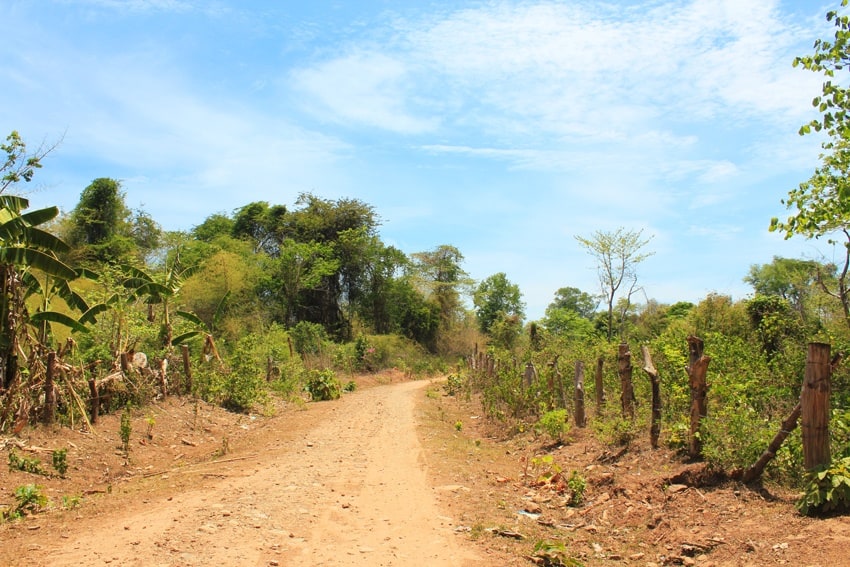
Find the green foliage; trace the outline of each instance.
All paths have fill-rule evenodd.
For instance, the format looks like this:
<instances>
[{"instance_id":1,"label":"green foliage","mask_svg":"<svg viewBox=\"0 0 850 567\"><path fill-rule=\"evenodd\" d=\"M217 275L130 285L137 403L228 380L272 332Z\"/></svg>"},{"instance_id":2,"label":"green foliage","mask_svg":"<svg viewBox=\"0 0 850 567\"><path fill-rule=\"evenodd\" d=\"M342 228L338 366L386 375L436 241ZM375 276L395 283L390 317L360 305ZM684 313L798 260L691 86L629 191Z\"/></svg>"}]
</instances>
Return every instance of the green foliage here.
<instances>
[{"instance_id":1,"label":"green foliage","mask_svg":"<svg viewBox=\"0 0 850 567\"><path fill-rule=\"evenodd\" d=\"M568 417L567 409L556 409L545 413L539 418L536 427L547 434L553 441L559 443L563 441L565 435L570 431L571 427Z\"/></svg>"},{"instance_id":2,"label":"green foliage","mask_svg":"<svg viewBox=\"0 0 850 567\"><path fill-rule=\"evenodd\" d=\"M624 417L618 412L608 412L600 418L596 419L591 422L592 427L601 441L607 445L616 446L627 446L635 439L638 434L638 429L635 421Z\"/></svg>"},{"instance_id":3,"label":"green foliage","mask_svg":"<svg viewBox=\"0 0 850 567\"><path fill-rule=\"evenodd\" d=\"M259 402L265 394L265 378L267 359L264 337L252 333L241 338L235 345L231 354L227 359L229 370L224 374L223 395L222 405L234 411L249 411L255 403Z\"/></svg>"},{"instance_id":4,"label":"green foliage","mask_svg":"<svg viewBox=\"0 0 850 567\"><path fill-rule=\"evenodd\" d=\"M13 187L21 182L29 182L33 179L36 169L42 168L41 159L51 150L43 151L37 151L31 155L28 151L25 143L18 132L13 130L6 138L4 143L0 143L0 152L5 153L5 158L0 166L0 194L8 188Z\"/></svg>"},{"instance_id":5,"label":"green foliage","mask_svg":"<svg viewBox=\"0 0 850 567\"><path fill-rule=\"evenodd\" d=\"M350 381L343 385L342 390L345 392L353 392L355 391L357 386L355 382L354 381Z\"/></svg>"},{"instance_id":6,"label":"green foliage","mask_svg":"<svg viewBox=\"0 0 850 567\"><path fill-rule=\"evenodd\" d=\"M510 282L504 272L500 272L487 278L480 283L473 294L473 303L475 307L476 315L481 331L485 333L490 333L493 326L497 321L510 317L515 317L521 323L524 313L524 305L522 301L522 295L518 286Z\"/></svg>"},{"instance_id":7,"label":"green foliage","mask_svg":"<svg viewBox=\"0 0 850 567\"><path fill-rule=\"evenodd\" d=\"M534 547L532 557L536 559L535 563L548 567L582 567L585 565L580 561L571 557L568 549L565 543L555 542L548 540L539 540Z\"/></svg>"},{"instance_id":8,"label":"green foliage","mask_svg":"<svg viewBox=\"0 0 850 567\"><path fill-rule=\"evenodd\" d=\"M128 403L125 407L120 419L119 435L122 443L122 448L126 456L129 452L129 446L132 430L132 417L130 404Z\"/></svg>"},{"instance_id":9,"label":"green foliage","mask_svg":"<svg viewBox=\"0 0 850 567\"><path fill-rule=\"evenodd\" d=\"M48 499L40 485L28 484L17 487L14 494L17 504L13 514L16 518L30 513L37 513L48 505Z\"/></svg>"},{"instance_id":10,"label":"green foliage","mask_svg":"<svg viewBox=\"0 0 850 567\"><path fill-rule=\"evenodd\" d=\"M57 449L52 452L52 461L53 467L58 473L60 477L64 478L67 471L68 466L67 459L67 449Z\"/></svg>"},{"instance_id":11,"label":"green foliage","mask_svg":"<svg viewBox=\"0 0 850 567\"><path fill-rule=\"evenodd\" d=\"M460 374L456 373L452 373L447 376L446 381L443 387L447 395L452 396L456 396L464 390L466 383L466 379Z\"/></svg>"},{"instance_id":12,"label":"green foliage","mask_svg":"<svg viewBox=\"0 0 850 567\"><path fill-rule=\"evenodd\" d=\"M829 464L817 468L809 473L803 496L796 502L796 507L802 515L819 515L833 512L850 510L850 457L844 457Z\"/></svg>"},{"instance_id":13,"label":"green foliage","mask_svg":"<svg viewBox=\"0 0 850 567\"><path fill-rule=\"evenodd\" d=\"M78 508L81 504L82 500L82 496L78 495L62 495L62 508L66 510L72 510Z\"/></svg>"},{"instance_id":14,"label":"green foliage","mask_svg":"<svg viewBox=\"0 0 850 567\"><path fill-rule=\"evenodd\" d=\"M300 354L318 354L321 350L323 345L328 339L326 331L322 325L305 321L300 321L294 327L290 329L290 335L292 339L294 350Z\"/></svg>"},{"instance_id":15,"label":"green foliage","mask_svg":"<svg viewBox=\"0 0 850 567\"><path fill-rule=\"evenodd\" d=\"M8 462L9 460L9 471L19 471L46 476L50 475L43 467L39 459L21 456L20 456L13 450L9 452Z\"/></svg>"},{"instance_id":16,"label":"green foliage","mask_svg":"<svg viewBox=\"0 0 850 567\"><path fill-rule=\"evenodd\" d=\"M714 404L714 408L703 422L701 431L702 453L706 461L720 470L730 470L747 467L756 462L775 434L775 424L770 423L764 416L745 403L731 403L727 405Z\"/></svg>"},{"instance_id":17,"label":"green foliage","mask_svg":"<svg viewBox=\"0 0 850 567\"><path fill-rule=\"evenodd\" d=\"M538 484L548 483L553 477L562 473L562 468L555 460L551 454L547 454L540 456L536 456L531 459L531 464L535 483Z\"/></svg>"},{"instance_id":18,"label":"green foliage","mask_svg":"<svg viewBox=\"0 0 850 567\"><path fill-rule=\"evenodd\" d=\"M570 490L571 495L569 501L569 506L578 506L583 503L587 485L587 481L579 472L574 470L567 481L567 486Z\"/></svg>"},{"instance_id":19,"label":"green foliage","mask_svg":"<svg viewBox=\"0 0 850 567\"><path fill-rule=\"evenodd\" d=\"M310 394L313 401L320 401L335 400L341 397L341 385L335 374L332 370L312 370L309 374L306 386L307 390Z\"/></svg>"},{"instance_id":20,"label":"green foliage","mask_svg":"<svg viewBox=\"0 0 850 567\"><path fill-rule=\"evenodd\" d=\"M457 432L461 432L463 428L463 424L462 421L458 420L457 420L454 425L454 427Z\"/></svg>"}]
</instances>

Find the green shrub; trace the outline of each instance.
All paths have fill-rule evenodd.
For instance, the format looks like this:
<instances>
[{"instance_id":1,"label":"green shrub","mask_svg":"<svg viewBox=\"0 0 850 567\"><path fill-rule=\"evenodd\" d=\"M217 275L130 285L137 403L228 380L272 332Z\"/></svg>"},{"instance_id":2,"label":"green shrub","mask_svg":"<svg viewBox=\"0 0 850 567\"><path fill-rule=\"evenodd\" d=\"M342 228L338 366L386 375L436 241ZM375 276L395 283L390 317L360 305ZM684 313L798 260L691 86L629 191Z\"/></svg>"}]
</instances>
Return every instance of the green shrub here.
<instances>
[{"instance_id":1,"label":"green shrub","mask_svg":"<svg viewBox=\"0 0 850 567\"><path fill-rule=\"evenodd\" d=\"M328 339L326 331L322 325L305 321L300 321L289 331L293 344L294 350L300 354L319 354L324 344Z\"/></svg>"},{"instance_id":2,"label":"green shrub","mask_svg":"<svg viewBox=\"0 0 850 567\"><path fill-rule=\"evenodd\" d=\"M57 449L52 452L52 460L53 468L57 471L60 476L64 478L68 466L67 461L67 449Z\"/></svg>"},{"instance_id":3,"label":"green shrub","mask_svg":"<svg viewBox=\"0 0 850 567\"><path fill-rule=\"evenodd\" d=\"M587 485L587 481L581 474L574 470L567 481L567 485L571 492L570 498L568 504L571 506L578 506L582 504L584 500L584 497Z\"/></svg>"},{"instance_id":4,"label":"green shrub","mask_svg":"<svg viewBox=\"0 0 850 567\"><path fill-rule=\"evenodd\" d=\"M638 430L636 422L630 419L624 417L618 413L610 413L592 421L592 427L600 440L607 445L616 446L628 446L636 437Z\"/></svg>"},{"instance_id":5,"label":"green shrub","mask_svg":"<svg viewBox=\"0 0 850 567\"><path fill-rule=\"evenodd\" d=\"M15 451L10 451L8 459L9 463L9 471L19 471L46 476L49 474L47 472L42 466L39 459L19 456Z\"/></svg>"},{"instance_id":6,"label":"green shrub","mask_svg":"<svg viewBox=\"0 0 850 567\"><path fill-rule=\"evenodd\" d=\"M571 426L568 420L568 412L564 408L545 412L539 419L536 426L537 429L545 433L555 442L562 442L565 435L570 431Z\"/></svg>"},{"instance_id":7,"label":"green shrub","mask_svg":"<svg viewBox=\"0 0 850 567\"><path fill-rule=\"evenodd\" d=\"M17 501L17 506L11 515L19 517L28 513L35 513L48 505L48 499L41 486L32 484L18 486L15 491L15 498Z\"/></svg>"},{"instance_id":8,"label":"green shrub","mask_svg":"<svg viewBox=\"0 0 850 567\"><path fill-rule=\"evenodd\" d=\"M261 337L255 334L249 334L238 341L231 355L228 359L230 370L224 377L222 406L235 411L249 411L253 405L261 400L265 394L265 379L266 366L265 341Z\"/></svg>"},{"instance_id":9,"label":"green shrub","mask_svg":"<svg viewBox=\"0 0 850 567\"><path fill-rule=\"evenodd\" d=\"M838 460L834 460L831 464L819 467L809 473L803 496L796 502L796 507L802 515L817 515L837 511L843 511L850 510L850 457L845 457Z\"/></svg>"},{"instance_id":10,"label":"green shrub","mask_svg":"<svg viewBox=\"0 0 850 567\"><path fill-rule=\"evenodd\" d=\"M730 470L747 467L755 463L767 447L775 433L775 426L747 404L735 404L719 408L713 412L702 423L702 453L707 462L721 470Z\"/></svg>"},{"instance_id":11,"label":"green shrub","mask_svg":"<svg viewBox=\"0 0 850 567\"><path fill-rule=\"evenodd\" d=\"M341 394L341 385L335 374L332 370L314 370L310 372L306 387L313 401L319 401L334 400L340 398Z\"/></svg>"}]
</instances>

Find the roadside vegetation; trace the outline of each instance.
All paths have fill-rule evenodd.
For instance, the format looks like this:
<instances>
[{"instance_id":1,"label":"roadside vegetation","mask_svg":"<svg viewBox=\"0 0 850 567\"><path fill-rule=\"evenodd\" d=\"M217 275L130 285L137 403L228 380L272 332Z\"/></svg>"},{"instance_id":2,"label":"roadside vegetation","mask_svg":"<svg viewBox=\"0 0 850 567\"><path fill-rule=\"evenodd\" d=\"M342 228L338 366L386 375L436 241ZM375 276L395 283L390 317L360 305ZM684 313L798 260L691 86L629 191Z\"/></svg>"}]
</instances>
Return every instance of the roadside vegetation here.
<instances>
[{"instance_id":1,"label":"roadside vegetation","mask_svg":"<svg viewBox=\"0 0 850 567\"><path fill-rule=\"evenodd\" d=\"M260 411L270 395L299 400L334 400L353 387L346 375L396 368L411 376L448 374L449 394L479 398L485 416L509 432L538 431L554 444L569 443L571 428L587 426L613 447L624 447L658 423L661 442L686 454L694 440L690 430L689 337L699 337L710 360L708 409L697 432L700 458L715 470L731 473L756 462L799 399L809 342L829 343L835 353L850 348L850 201L847 194L848 94L828 79L815 104L823 116L802 129L826 133L821 167L787 197L791 217L771 221L770 229L791 237L834 239L837 261L777 257L741 275L753 291L745 300L712 293L697 302L662 304L649 298L639 283L640 263L652 254L652 236L625 227L575 237L599 268L599 290L558 289L542 320L526 322L521 292L502 271L475 283L463 269L463 252L448 244L409 254L380 241L378 212L358 199L327 200L305 192L292 205L252 201L230 213L215 213L188 231L166 232L145 211L128 209L120 181L101 177L82 189L77 207L62 214L55 206L33 211L23 194L52 148L29 150L18 132L9 133L0 150L0 434L18 434L37 423L77 426L93 423L99 414L142 408L153 399L173 395L190 396L240 412ZM804 471L800 431L792 432L766 468L766 479L806 491L801 511L844 509L850 502L846 472L850 449L850 368L836 360L832 373L831 462L819 471ZM830 78L843 71L850 55L845 39L850 25L847 17L831 11L827 18L837 26L835 42L817 41L814 54L794 63ZM619 345L636 354L645 346L659 378L662 406L652 407L650 380L636 374L629 392L622 391ZM42 504L37 485L22 488L10 516L35 512ZM579 362L586 377L581 394L587 418L574 387ZM573 500L579 503L583 492L579 477L570 477ZM25 471L40 465L10 457L10 465ZM54 468L63 475L63 456L55 455ZM547 462L542 455L535 465L544 475Z\"/></svg>"}]
</instances>

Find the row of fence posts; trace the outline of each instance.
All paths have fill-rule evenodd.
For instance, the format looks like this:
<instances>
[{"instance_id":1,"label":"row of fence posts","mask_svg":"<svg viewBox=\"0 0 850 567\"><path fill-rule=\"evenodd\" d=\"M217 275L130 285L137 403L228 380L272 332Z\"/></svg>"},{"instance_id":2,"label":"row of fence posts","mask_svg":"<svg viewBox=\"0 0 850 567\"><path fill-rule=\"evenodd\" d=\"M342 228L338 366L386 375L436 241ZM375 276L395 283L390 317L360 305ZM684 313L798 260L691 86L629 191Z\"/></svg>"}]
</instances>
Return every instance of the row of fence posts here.
<instances>
[{"instance_id":1,"label":"row of fence posts","mask_svg":"<svg viewBox=\"0 0 850 567\"><path fill-rule=\"evenodd\" d=\"M830 463L829 430L831 375L842 355L830 358L830 344L812 342L808 346L806 365L800 401L781 425L779 431L758 461L746 469L732 473L746 482L757 479L791 432L800 424L803 444L804 464L807 471ZM690 335L687 339L689 357L686 371L690 388L690 419L688 453L694 460L701 457L702 449L699 432L702 422L708 414L708 396L707 371L711 358L704 353L704 341L697 337ZM643 369L651 383L651 409L650 442L653 449L658 447L662 419L661 380L648 347L642 345ZM623 418L634 419L636 402L632 379L631 351L628 344L620 344L618 348L618 373L621 388L620 397ZM586 421L584 379L584 363L578 360L575 365L573 405L575 425L584 428ZM494 379L498 372L497 361L492 355L479 351L476 344L474 354L466 361L472 371ZM567 408L567 397L556 357L550 364L551 371L548 385L553 394L560 394L562 406ZM600 414L606 402L603 384L604 357L600 356L596 361L595 382L596 412ZM532 362L527 362L523 373L522 384L527 390L537 379L537 371ZM557 386L561 392L554 392Z\"/></svg>"}]
</instances>

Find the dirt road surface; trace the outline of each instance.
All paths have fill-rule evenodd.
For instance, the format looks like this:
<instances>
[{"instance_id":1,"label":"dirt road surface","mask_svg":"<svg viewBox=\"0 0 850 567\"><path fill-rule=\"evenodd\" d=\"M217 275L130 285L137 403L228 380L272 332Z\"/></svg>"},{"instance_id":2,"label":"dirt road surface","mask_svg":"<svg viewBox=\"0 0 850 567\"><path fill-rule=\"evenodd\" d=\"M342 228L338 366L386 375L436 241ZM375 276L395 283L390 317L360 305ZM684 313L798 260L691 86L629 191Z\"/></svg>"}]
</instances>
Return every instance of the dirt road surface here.
<instances>
[{"instance_id":1,"label":"dirt road surface","mask_svg":"<svg viewBox=\"0 0 850 567\"><path fill-rule=\"evenodd\" d=\"M25 555L14 560L14 565L89 565L160 566L221 565L399 566L403 565L470 566L482 564L471 549L463 549L463 538L455 534L453 521L437 508L434 488L428 483L414 421L414 399L429 382L421 381L387 385L356 391L315 411L302 412L305 422L286 431L268 430L249 447L221 459L151 477L151 487L111 496L120 506L96 515L82 513L53 525L42 525Z\"/></svg>"}]
</instances>

